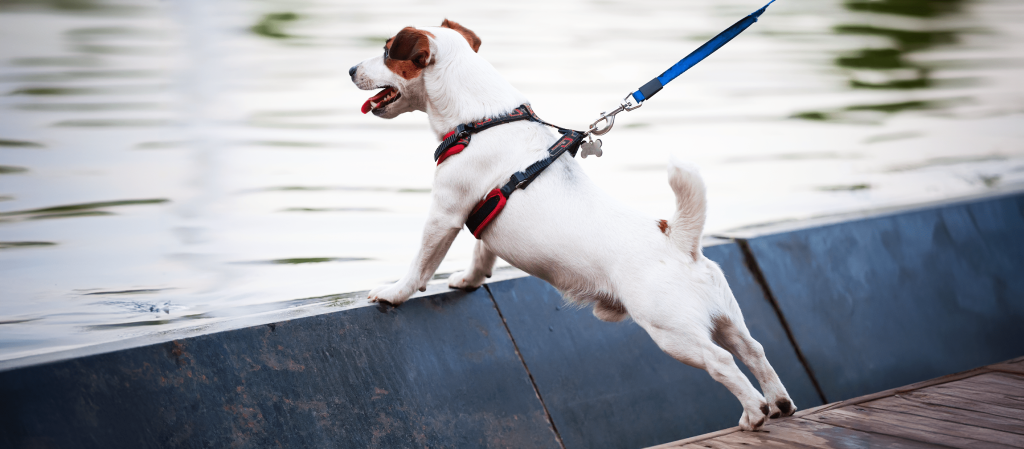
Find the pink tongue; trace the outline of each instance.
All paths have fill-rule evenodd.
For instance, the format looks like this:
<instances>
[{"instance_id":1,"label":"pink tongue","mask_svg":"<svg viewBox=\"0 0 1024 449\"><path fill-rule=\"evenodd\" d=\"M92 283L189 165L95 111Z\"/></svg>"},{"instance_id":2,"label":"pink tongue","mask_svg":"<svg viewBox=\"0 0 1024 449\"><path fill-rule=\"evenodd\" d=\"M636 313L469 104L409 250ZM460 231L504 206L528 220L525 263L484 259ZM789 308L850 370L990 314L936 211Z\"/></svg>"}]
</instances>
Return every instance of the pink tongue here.
<instances>
[{"instance_id":1,"label":"pink tongue","mask_svg":"<svg viewBox=\"0 0 1024 449\"><path fill-rule=\"evenodd\" d=\"M372 108L371 102L378 102L385 97L395 89L388 87L380 92L369 99L362 105L361 112L364 114L368 113Z\"/></svg>"}]
</instances>

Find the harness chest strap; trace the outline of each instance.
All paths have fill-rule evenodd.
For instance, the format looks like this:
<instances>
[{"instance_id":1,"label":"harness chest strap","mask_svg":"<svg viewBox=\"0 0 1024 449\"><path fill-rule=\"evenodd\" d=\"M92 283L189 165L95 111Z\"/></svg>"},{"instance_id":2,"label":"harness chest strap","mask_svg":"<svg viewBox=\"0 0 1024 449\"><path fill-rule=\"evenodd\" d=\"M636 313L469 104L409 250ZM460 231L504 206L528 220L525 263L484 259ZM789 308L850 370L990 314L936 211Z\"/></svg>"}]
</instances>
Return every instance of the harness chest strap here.
<instances>
[{"instance_id":1,"label":"harness chest strap","mask_svg":"<svg viewBox=\"0 0 1024 449\"><path fill-rule=\"evenodd\" d=\"M472 210L466 222L467 227L478 240L483 230L497 217L514 191L518 189L524 189L561 155L568 151L573 158L587 133L555 127L562 135L548 150L548 156L532 164L524 170L513 174L506 184L489 192ZM474 123L460 125L453 131L445 135L444 139L435 152L435 159L438 165L447 158L464 150L469 143L471 134L498 125L526 119L554 127L538 118L529 105L524 104L510 114L496 118Z\"/></svg>"}]
</instances>

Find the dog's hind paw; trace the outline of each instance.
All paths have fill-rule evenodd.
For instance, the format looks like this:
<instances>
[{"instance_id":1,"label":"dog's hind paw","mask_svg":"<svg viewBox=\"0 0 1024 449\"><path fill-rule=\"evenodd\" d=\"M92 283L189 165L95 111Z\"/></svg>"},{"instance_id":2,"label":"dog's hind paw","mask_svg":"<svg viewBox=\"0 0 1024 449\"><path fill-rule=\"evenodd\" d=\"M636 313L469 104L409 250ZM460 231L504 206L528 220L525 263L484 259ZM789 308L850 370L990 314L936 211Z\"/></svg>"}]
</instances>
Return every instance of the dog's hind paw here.
<instances>
[{"instance_id":1,"label":"dog's hind paw","mask_svg":"<svg viewBox=\"0 0 1024 449\"><path fill-rule=\"evenodd\" d=\"M798 409L791 399L787 396L775 400L771 407L772 413L769 419L775 419L781 417L785 417L793 415Z\"/></svg>"},{"instance_id":2,"label":"dog's hind paw","mask_svg":"<svg viewBox=\"0 0 1024 449\"><path fill-rule=\"evenodd\" d=\"M485 277L481 276L474 277L469 275L468 271L458 271L449 276L448 281L449 287L453 289L474 290L478 288L483 284Z\"/></svg>"},{"instance_id":3,"label":"dog's hind paw","mask_svg":"<svg viewBox=\"0 0 1024 449\"><path fill-rule=\"evenodd\" d=\"M756 431L765 425L769 419L768 414L770 410L768 403L762 403L759 408L759 409L752 411L745 410L741 416L739 423L740 428L745 431Z\"/></svg>"}]
</instances>

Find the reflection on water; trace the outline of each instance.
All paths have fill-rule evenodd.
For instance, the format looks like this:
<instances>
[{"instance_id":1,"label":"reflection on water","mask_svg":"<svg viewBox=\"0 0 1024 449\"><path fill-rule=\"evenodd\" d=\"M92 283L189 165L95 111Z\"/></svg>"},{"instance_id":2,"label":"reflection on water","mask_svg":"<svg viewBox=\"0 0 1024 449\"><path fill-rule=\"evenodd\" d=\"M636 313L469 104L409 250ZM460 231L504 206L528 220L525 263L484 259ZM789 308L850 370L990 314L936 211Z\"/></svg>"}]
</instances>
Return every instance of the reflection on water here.
<instances>
[{"instance_id":1,"label":"reflection on water","mask_svg":"<svg viewBox=\"0 0 1024 449\"><path fill-rule=\"evenodd\" d=\"M79 204L48 207L28 210L0 212L0 221L9 221L13 218L32 219L61 218L106 215L113 215L113 213L99 209L121 206L132 205L163 204L169 201L166 199L144 199L142 200L131 200L111 201Z\"/></svg>"},{"instance_id":2,"label":"reflection on water","mask_svg":"<svg viewBox=\"0 0 1024 449\"><path fill-rule=\"evenodd\" d=\"M17 248L27 247L42 246L51 246L56 244L52 242L40 242L26 241L24 242L0 242L0 249Z\"/></svg>"},{"instance_id":3,"label":"reflection on water","mask_svg":"<svg viewBox=\"0 0 1024 449\"><path fill-rule=\"evenodd\" d=\"M252 26L251 30L255 33L262 36L273 38L286 38L293 37L283 31L287 24L298 19L298 15L291 12L286 12L282 13L270 13L263 16L256 25Z\"/></svg>"},{"instance_id":4,"label":"reflection on water","mask_svg":"<svg viewBox=\"0 0 1024 449\"><path fill-rule=\"evenodd\" d=\"M328 262L343 262L364 261L369 259L365 258L343 257L309 257L307 258L297 258L277 259L262 261L236 262L234 263L251 264L288 264L292 265L297 264L323 263Z\"/></svg>"},{"instance_id":5,"label":"reflection on water","mask_svg":"<svg viewBox=\"0 0 1024 449\"><path fill-rule=\"evenodd\" d=\"M244 315L317 305L342 308L360 305L366 289L400 278L416 250L429 199L435 142L421 113L386 121L358 113L367 93L352 87L346 70L354 63L377 54L385 39L405 25L435 25L447 16L475 30L484 40L480 53L527 96L546 120L579 129L630 91L762 3L745 0L691 0L644 8L635 2L440 2L392 7L377 3L320 0L278 1L4 0L0 13L0 359L210 323ZM785 0L775 3L756 25L675 82L642 109L621 116L615 131L605 137L605 156L580 162L591 177L615 197L654 217L670 216L674 201L663 174L670 154L699 165L709 187L709 231L949 197L1020 185L1024 171L1024 4L1016 0ZM440 281L468 263L473 238L464 232L433 279Z\"/></svg>"},{"instance_id":6,"label":"reflection on water","mask_svg":"<svg viewBox=\"0 0 1024 449\"><path fill-rule=\"evenodd\" d=\"M851 81L851 86L858 88L897 89L913 89L931 87L935 81L930 77L930 67L913 60L912 53L940 45L958 43L958 32L954 30L917 30L865 25L844 25L835 26L835 32L883 37L891 42L889 48L868 48L859 50L853 55L838 58L836 62L841 67L871 71L874 76L864 80L854 77ZM848 0L844 6L855 11L865 11L921 18L933 18L961 11L964 0Z\"/></svg>"},{"instance_id":7,"label":"reflection on water","mask_svg":"<svg viewBox=\"0 0 1024 449\"><path fill-rule=\"evenodd\" d=\"M914 53L958 43L960 34L982 32L978 29L956 29L956 24L924 19L936 19L962 12L964 0L846 0L843 5L851 11L881 13L868 19L872 22L882 22L889 25L843 23L832 27L837 35L855 35L882 38L871 42L871 47L858 49L835 58L836 65L844 69L850 78L850 87L857 89L916 89L963 86L984 81L973 78L945 78L937 80L932 76L933 66L915 59ZM935 100L918 100L879 104L850 105L833 111L813 111L797 113L792 117L813 120L878 120L877 115L866 119L859 111L873 111L887 114L910 110L946 110L958 102L971 102L970 96ZM918 20L903 21L906 17Z\"/></svg>"}]
</instances>

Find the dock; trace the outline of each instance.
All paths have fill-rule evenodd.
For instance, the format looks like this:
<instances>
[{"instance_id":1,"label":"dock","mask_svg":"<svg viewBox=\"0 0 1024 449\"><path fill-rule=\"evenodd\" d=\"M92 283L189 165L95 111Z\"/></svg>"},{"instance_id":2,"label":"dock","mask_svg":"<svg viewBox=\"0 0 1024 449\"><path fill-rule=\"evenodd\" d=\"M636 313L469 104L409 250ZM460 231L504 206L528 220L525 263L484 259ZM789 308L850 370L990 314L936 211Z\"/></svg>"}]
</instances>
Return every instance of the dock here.
<instances>
[{"instance_id":1,"label":"dock","mask_svg":"<svg viewBox=\"0 0 1024 449\"><path fill-rule=\"evenodd\" d=\"M905 448L945 447L966 448L1024 448L1024 356L1012 360L852 399L833 403L798 412L791 417L774 420L758 432L745 432L736 427L657 446L651 449L684 448L688 449L765 448L811 447L816 448L867 448L882 447Z\"/></svg>"}]
</instances>

